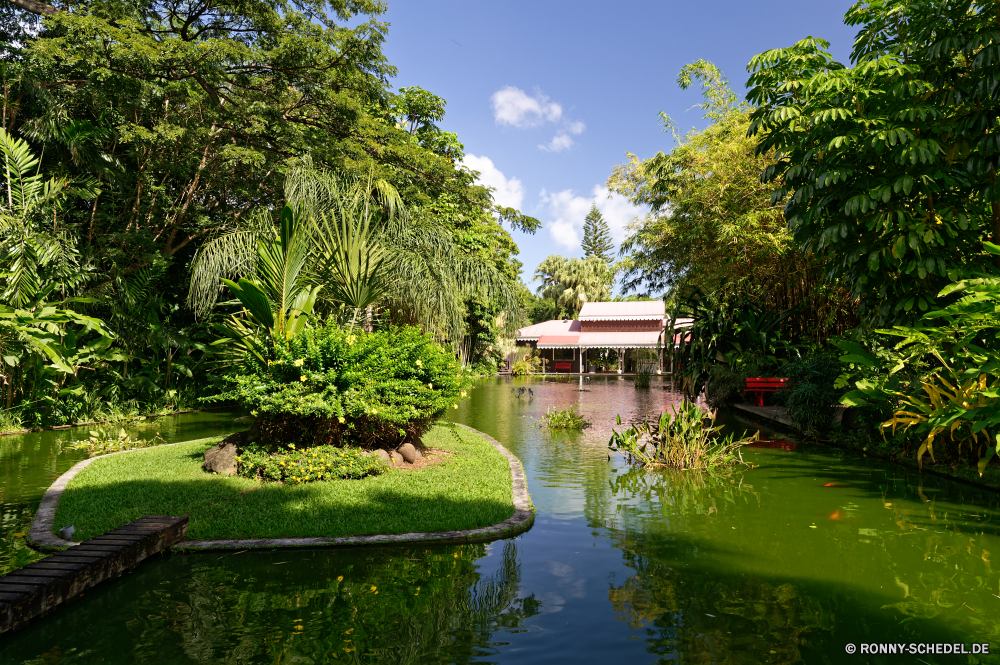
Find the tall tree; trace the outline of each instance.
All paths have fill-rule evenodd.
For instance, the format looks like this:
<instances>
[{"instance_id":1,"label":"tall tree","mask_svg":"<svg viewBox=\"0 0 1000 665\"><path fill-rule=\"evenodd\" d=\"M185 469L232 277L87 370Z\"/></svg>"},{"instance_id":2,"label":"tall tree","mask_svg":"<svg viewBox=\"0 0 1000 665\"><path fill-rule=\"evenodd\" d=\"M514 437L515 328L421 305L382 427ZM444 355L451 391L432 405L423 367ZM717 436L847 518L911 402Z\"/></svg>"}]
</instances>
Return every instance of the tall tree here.
<instances>
[{"instance_id":1,"label":"tall tree","mask_svg":"<svg viewBox=\"0 0 1000 665\"><path fill-rule=\"evenodd\" d=\"M771 154L755 154L756 142L748 136L750 106L738 100L721 71L710 62L700 60L683 67L676 82L683 90L695 84L702 86L704 117L711 122L707 128L679 136L669 117L660 113L661 122L678 144L671 152L660 152L645 161L630 154L630 161L615 168L607 187L628 197L633 203L649 205L651 212L634 226L622 245L623 257L618 265L625 289L658 296L667 293L680 297L699 290L722 304L750 302L764 310L779 311L798 307L798 314L787 322L792 333L836 329L853 323L853 309L836 283L828 285L816 260L798 248L787 231L781 199L771 200L772 187L760 182L760 174L770 163Z\"/></svg>"},{"instance_id":2,"label":"tall tree","mask_svg":"<svg viewBox=\"0 0 1000 665\"><path fill-rule=\"evenodd\" d=\"M586 259L595 256L602 258L609 265L614 261L614 245L612 241L609 227L602 214L597 208L596 203L592 203L592 207L585 219L582 247Z\"/></svg>"},{"instance_id":3,"label":"tall tree","mask_svg":"<svg viewBox=\"0 0 1000 665\"><path fill-rule=\"evenodd\" d=\"M537 267L534 279L543 282L538 291L542 298L553 301L560 309L559 318L576 318L584 303L592 301L602 301L610 298L613 274L605 260L598 256L592 256L585 259L569 258L557 255L550 255Z\"/></svg>"},{"instance_id":4,"label":"tall tree","mask_svg":"<svg viewBox=\"0 0 1000 665\"><path fill-rule=\"evenodd\" d=\"M750 131L759 141L758 155L774 155L763 179L777 187L771 202L787 201L786 216L796 242L825 261L828 273L843 280L852 289L868 316L877 323L905 322L934 306L934 296L952 280L989 268L993 260L981 249L984 238L1000 242L1000 36L997 25L998 3L994 0L875 0L856 3L846 14L846 24L860 26L849 67L833 59L824 40L809 37L790 47L766 52L751 60L748 99L757 106Z\"/></svg>"}]
</instances>

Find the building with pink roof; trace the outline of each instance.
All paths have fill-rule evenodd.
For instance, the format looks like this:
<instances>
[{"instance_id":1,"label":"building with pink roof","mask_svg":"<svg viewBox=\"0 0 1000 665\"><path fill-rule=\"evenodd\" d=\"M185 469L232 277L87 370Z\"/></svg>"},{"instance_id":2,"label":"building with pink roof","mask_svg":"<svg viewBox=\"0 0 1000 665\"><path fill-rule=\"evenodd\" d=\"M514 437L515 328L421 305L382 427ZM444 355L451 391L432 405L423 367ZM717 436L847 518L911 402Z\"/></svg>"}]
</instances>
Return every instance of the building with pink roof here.
<instances>
[{"instance_id":1,"label":"building with pink roof","mask_svg":"<svg viewBox=\"0 0 1000 665\"><path fill-rule=\"evenodd\" d=\"M664 303L660 301L639 301L635 302L599 302L585 303L577 319L552 320L518 329L516 339L518 346L538 349L548 371L559 371L575 373L596 372L596 366L587 364L587 351L610 349L618 353L618 374L640 362L652 365L651 369L658 372L662 365L662 347L675 343L675 335L666 335L667 323ZM691 326L691 319L679 319L674 326L677 330ZM636 352L639 348L656 351L655 357L647 353L644 359Z\"/></svg>"}]
</instances>

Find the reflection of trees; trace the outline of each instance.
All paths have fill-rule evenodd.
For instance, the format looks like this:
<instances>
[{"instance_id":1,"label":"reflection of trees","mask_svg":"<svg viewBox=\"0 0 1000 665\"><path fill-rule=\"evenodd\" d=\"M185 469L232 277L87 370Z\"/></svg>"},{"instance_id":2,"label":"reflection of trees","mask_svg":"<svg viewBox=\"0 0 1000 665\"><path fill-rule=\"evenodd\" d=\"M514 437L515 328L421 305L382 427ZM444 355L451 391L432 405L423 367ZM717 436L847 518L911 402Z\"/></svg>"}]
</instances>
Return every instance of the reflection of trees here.
<instances>
[{"instance_id":1,"label":"reflection of trees","mask_svg":"<svg viewBox=\"0 0 1000 665\"><path fill-rule=\"evenodd\" d=\"M916 477L876 484L844 474L825 478L810 464L799 471L789 466L787 484L771 476L764 483L771 488L759 495L746 482L756 480L752 472L729 475L629 472L610 482L614 506L602 521L633 575L609 585L609 599L620 620L647 631L650 652L681 662L753 663L806 661L869 632L881 641L1000 641L1000 615L995 594L1000 593L1000 580L992 567L1000 525L991 525L992 512L984 507L996 500L949 483L927 490ZM850 484L875 493L860 501L844 498L821 515L830 521L806 539L777 528L790 501L805 500L807 515L813 506L829 506L809 492L834 491ZM820 551L822 571L814 575L804 563ZM799 491L801 471L805 471L816 490ZM739 526L729 538L729 524Z\"/></svg>"},{"instance_id":2,"label":"reflection of trees","mask_svg":"<svg viewBox=\"0 0 1000 665\"><path fill-rule=\"evenodd\" d=\"M703 546L680 535L673 537L668 547L642 530L628 529L634 518L659 506L674 527L683 525L686 517L717 514L739 503L759 501L740 473L649 472L637 470L619 475L610 484L619 506L618 528L611 529L611 539L635 574L620 585L609 585L609 599L620 618L634 628L647 628L650 651L672 661L699 663L790 663L802 661L801 647L812 639L811 632L831 633L835 624L834 606L831 601L808 595L796 586L729 571L709 571L695 566L711 554ZM669 563L684 562L683 570L675 570Z\"/></svg>"},{"instance_id":3,"label":"reflection of trees","mask_svg":"<svg viewBox=\"0 0 1000 665\"><path fill-rule=\"evenodd\" d=\"M401 663L466 662L491 650L491 636L498 627L515 628L540 609L533 597L519 598L520 566L515 543L506 541L497 571L484 577L473 563L485 555L485 545L475 544L454 547L373 549L357 554L335 552L298 561L294 553L288 553L288 568L263 565L264 570L236 565L200 566L168 593L153 591L145 594L137 613L139 643L158 645L176 642L191 661L202 663L370 661Z\"/></svg>"}]
</instances>

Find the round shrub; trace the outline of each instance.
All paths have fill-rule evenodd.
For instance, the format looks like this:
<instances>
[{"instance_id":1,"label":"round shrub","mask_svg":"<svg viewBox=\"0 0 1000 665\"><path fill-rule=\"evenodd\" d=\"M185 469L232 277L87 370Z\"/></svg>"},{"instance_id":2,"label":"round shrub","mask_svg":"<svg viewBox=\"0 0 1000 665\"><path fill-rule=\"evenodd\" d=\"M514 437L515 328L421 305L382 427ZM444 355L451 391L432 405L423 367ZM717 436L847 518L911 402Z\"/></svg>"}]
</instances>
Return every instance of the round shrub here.
<instances>
[{"instance_id":1,"label":"round shrub","mask_svg":"<svg viewBox=\"0 0 1000 665\"><path fill-rule=\"evenodd\" d=\"M229 377L233 388L222 397L236 400L258 418L250 440L270 446L294 443L321 445L397 446L405 441L417 442L432 423L464 396L462 371L454 357L413 326L373 332L344 329L331 322L312 324L283 346L276 344L265 361L248 354L240 371Z\"/></svg>"}]
</instances>

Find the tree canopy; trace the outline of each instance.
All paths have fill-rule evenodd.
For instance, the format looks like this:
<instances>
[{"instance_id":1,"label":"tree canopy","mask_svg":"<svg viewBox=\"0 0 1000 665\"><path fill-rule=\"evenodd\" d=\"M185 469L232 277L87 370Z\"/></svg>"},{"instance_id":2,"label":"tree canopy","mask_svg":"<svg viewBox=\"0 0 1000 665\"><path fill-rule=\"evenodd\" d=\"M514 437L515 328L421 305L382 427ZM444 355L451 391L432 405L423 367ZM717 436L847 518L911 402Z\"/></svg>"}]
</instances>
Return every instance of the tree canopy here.
<instances>
[{"instance_id":1,"label":"tree canopy","mask_svg":"<svg viewBox=\"0 0 1000 665\"><path fill-rule=\"evenodd\" d=\"M1000 184L997 180L1000 140L1000 40L995 1L917 2L910 0L879 0L854 4L846 15L846 23L860 26L849 67L832 59L825 40L809 37L792 46L761 53L750 62L749 101L755 105L750 132L759 142L757 156L771 155L763 180L774 185L773 205L787 200L786 217L796 242L824 262L829 276L843 280L860 300L863 311L876 322L906 321L931 307L936 295L949 281L984 270L992 261L982 250L982 240L1000 241Z\"/></svg>"}]
</instances>

